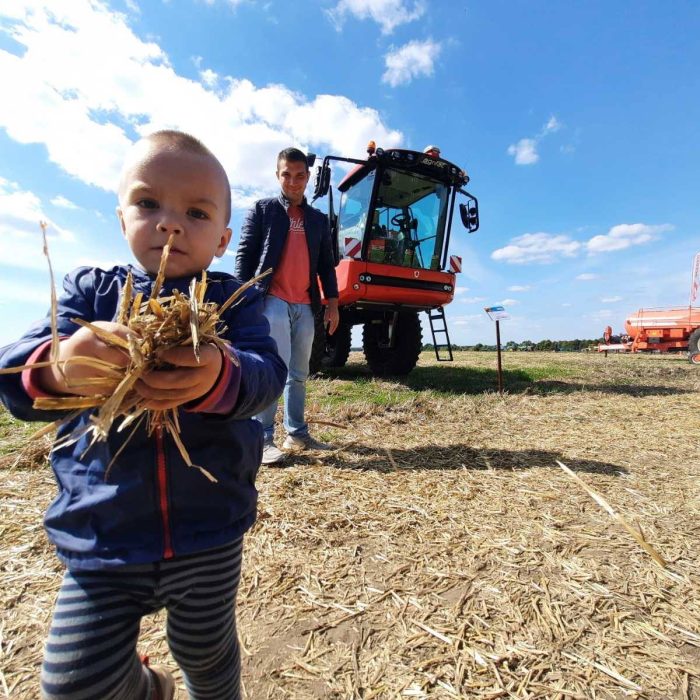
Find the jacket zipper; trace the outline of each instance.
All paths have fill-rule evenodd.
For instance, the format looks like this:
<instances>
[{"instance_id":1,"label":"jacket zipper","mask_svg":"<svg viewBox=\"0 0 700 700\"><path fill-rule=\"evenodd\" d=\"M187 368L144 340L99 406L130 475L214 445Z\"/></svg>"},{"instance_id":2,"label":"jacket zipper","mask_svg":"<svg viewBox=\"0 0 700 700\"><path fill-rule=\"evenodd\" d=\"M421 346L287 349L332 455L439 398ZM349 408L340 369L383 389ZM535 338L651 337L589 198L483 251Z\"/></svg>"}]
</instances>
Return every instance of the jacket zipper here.
<instances>
[{"instance_id":1,"label":"jacket zipper","mask_svg":"<svg viewBox=\"0 0 700 700\"><path fill-rule=\"evenodd\" d=\"M157 484L159 507L163 529L164 544L163 555L164 559L170 559L175 555L172 546L172 539L170 525L170 515L167 491L168 483L164 436L164 432L162 427L156 427L156 434L157 474Z\"/></svg>"}]
</instances>

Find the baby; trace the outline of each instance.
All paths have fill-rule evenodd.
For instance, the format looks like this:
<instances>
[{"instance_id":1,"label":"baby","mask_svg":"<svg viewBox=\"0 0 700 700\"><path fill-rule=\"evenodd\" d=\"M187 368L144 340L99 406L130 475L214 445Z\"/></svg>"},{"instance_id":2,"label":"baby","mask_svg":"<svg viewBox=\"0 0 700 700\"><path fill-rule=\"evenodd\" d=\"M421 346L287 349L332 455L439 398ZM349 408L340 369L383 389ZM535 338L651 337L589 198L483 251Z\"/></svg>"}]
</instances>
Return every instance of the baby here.
<instances>
[{"instance_id":1,"label":"baby","mask_svg":"<svg viewBox=\"0 0 700 700\"><path fill-rule=\"evenodd\" d=\"M181 440L192 460L217 479L213 482L187 464L169 434L158 428L149 435L145 425L119 432L113 426L106 440L89 447L89 438L59 442L90 424L90 411L84 411L59 429L51 459L59 492L46 513L45 527L66 569L53 616L41 673L41 693L45 699L158 700L174 698L174 680L167 669L143 664L136 651L141 617L166 608L168 643L192 699L227 700L240 697L240 659L234 614L244 534L255 521L257 496L255 480L262 456L262 425L252 418L281 394L287 371L270 336L260 293L251 288L221 317L226 329L222 336L237 362L213 344L201 344L198 361L191 347L176 347L159 354L165 368L144 373L134 387L149 409L178 411ZM135 291L150 297L166 242L174 235L161 295L188 290L190 281L225 252L230 239L230 190L225 171L213 154L194 137L177 131L159 131L138 142L129 153L122 173L117 211L123 234L138 264L107 269L81 267L67 275L58 305L59 362L86 355L125 368L129 356L71 320L78 317L124 338L128 328L116 322L122 288L130 271ZM15 416L25 420L54 421L66 414L32 408L37 397L99 394L100 369L72 362L61 366L34 367L19 374L0 375L0 399ZM19 366L47 360L51 339L50 318L35 323L20 340L0 350L0 368ZM208 273L206 301L222 305L241 285L227 273L212 272Z\"/></svg>"}]
</instances>

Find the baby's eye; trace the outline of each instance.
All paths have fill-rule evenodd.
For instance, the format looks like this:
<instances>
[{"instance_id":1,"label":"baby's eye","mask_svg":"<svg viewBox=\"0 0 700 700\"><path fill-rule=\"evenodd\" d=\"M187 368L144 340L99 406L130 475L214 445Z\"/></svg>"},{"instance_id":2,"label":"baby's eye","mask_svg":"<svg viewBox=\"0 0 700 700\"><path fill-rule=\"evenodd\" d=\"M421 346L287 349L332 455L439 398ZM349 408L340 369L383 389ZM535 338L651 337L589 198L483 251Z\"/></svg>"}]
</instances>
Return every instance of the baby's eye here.
<instances>
[{"instance_id":1,"label":"baby's eye","mask_svg":"<svg viewBox=\"0 0 700 700\"><path fill-rule=\"evenodd\" d=\"M209 215L204 211L200 209L194 208L190 208L187 213L191 217L197 219L205 220L209 219Z\"/></svg>"},{"instance_id":2,"label":"baby's eye","mask_svg":"<svg viewBox=\"0 0 700 700\"><path fill-rule=\"evenodd\" d=\"M158 204L156 200L148 198L137 200L136 204L139 208L150 209L154 209L158 208Z\"/></svg>"}]
</instances>

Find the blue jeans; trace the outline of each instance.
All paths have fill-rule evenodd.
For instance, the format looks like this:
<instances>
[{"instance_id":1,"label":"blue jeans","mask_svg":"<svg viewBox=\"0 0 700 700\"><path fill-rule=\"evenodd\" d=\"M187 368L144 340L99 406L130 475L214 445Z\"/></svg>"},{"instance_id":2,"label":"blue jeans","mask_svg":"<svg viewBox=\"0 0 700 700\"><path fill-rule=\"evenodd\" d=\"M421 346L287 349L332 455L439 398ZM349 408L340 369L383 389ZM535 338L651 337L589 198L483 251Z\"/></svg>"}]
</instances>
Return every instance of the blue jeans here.
<instances>
[{"instance_id":1,"label":"blue jeans","mask_svg":"<svg viewBox=\"0 0 700 700\"><path fill-rule=\"evenodd\" d=\"M278 353L288 367L287 378L283 394L284 402L284 428L288 434L302 437L308 435L308 426L304 419L304 413L306 389L305 385L309 372L309 364L315 329L313 312L310 304L292 304L269 294L265 299L264 314L270 325L270 335L277 343ZM278 402L276 401L255 417L263 424L265 442L271 442L274 434L274 421Z\"/></svg>"}]
</instances>

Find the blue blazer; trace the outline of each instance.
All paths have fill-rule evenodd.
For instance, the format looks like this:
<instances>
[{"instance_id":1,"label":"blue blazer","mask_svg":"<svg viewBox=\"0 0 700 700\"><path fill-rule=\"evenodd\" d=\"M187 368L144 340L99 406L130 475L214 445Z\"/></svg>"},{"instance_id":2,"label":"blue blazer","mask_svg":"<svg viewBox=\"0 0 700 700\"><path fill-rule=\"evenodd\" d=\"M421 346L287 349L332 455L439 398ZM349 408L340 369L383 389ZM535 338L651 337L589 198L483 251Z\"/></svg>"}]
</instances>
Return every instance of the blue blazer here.
<instances>
[{"instance_id":1,"label":"blue blazer","mask_svg":"<svg viewBox=\"0 0 700 700\"><path fill-rule=\"evenodd\" d=\"M235 264L235 274L241 281L246 281L270 268L276 269L280 261L289 230L290 222L287 212L290 202L281 194L277 197L258 200L248 212L242 224ZM318 311L321 305L318 281L319 278L326 298L338 298L338 291L333 252L327 215L308 205L305 198L301 206L304 216L304 226L309 255L310 268L309 291L313 310ZM266 293L271 283L271 275L260 281L260 285Z\"/></svg>"}]
</instances>

